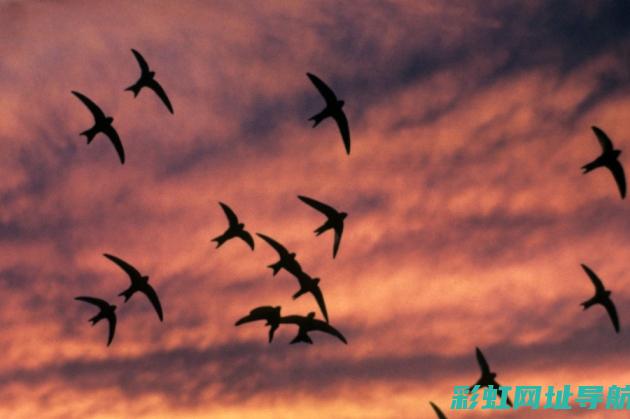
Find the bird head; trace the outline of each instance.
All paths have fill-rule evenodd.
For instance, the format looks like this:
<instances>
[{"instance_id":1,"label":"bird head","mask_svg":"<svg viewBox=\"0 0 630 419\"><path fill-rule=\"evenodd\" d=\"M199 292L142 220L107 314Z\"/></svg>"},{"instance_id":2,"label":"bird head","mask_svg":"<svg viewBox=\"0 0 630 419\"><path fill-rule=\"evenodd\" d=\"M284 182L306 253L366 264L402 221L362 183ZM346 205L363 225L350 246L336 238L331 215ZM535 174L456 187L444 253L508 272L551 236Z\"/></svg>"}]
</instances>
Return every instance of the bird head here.
<instances>
[{"instance_id":1,"label":"bird head","mask_svg":"<svg viewBox=\"0 0 630 419\"><path fill-rule=\"evenodd\" d=\"M345 219L346 218L348 214L345 212L341 212L340 214L340 218L343 219Z\"/></svg>"},{"instance_id":2,"label":"bird head","mask_svg":"<svg viewBox=\"0 0 630 419\"><path fill-rule=\"evenodd\" d=\"M243 224L245 223L239 223L238 226L239 229L243 229L245 225Z\"/></svg>"},{"instance_id":3,"label":"bird head","mask_svg":"<svg viewBox=\"0 0 630 419\"><path fill-rule=\"evenodd\" d=\"M112 117L109 117L105 118L105 119L108 124L111 124L113 122L114 118Z\"/></svg>"},{"instance_id":4,"label":"bird head","mask_svg":"<svg viewBox=\"0 0 630 419\"><path fill-rule=\"evenodd\" d=\"M320 278L313 278L313 281L312 281L314 285L318 285L320 281Z\"/></svg>"},{"instance_id":5,"label":"bird head","mask_svg":"<svg viewBox=\"0 0 630 419\"><path fill-rule=\"evenodd\" d=\"M117 306L115 305L110 305L111 310L114 311L116 310Z\"/></svg>"},{"instance_id":6,"label":"bird head","mask_svg":"<svg viewBox=\"0 0 630 419\"><path fill-rule=\"evenodd\" d=\"M617 157L623 152L620 150L613 150L614 156Z\"/></svg>"},{"instance_id":7,"label":"bird head","mask_svg":"<svg viewBox=\"0 0 630 419\"><path fill-rule=\"evenodd\" d=\"M343 100L339 100L338 102L337 100L337 104L339 108L342 108L344 106L345 102Z\"/></svg>"},{"instance_id":8,"label":"bird head","mask_svg":"<svg viewBox=\"0 0 630 419\"><path fill-rule=\"evenodd\" d=\"M149 276L141 276L141 278L140 278L143 282L147 283L149 280Z\"/></svg>"},{"instance_id":9,"label":"bird head","mask_svg":"<svg viewBox=\"0 0 630 419\"><path fill-rule=\"evenodd\" d=\"M315 312L309 312L307 316L307 318L312 320L312 318L313 320L315 316Z\"/></svg>"},{"instance_id":10,"label":"bird head","mask_svg":"<svg viewBox=\"0 0 630 419\"><path fill-rule=\"evenodd\" d=\"M296 253L290 253L289 256L291 259L295 259L296 257Z\"/></svg>"},{"instance_id":11,"label":"bird head","mask_svg":"<svg viewBox=\"0 0 630 419\"><path fill-rule=\"evenodd\" d=\"M155 76L155 72L153 71L151 71L148 73L150 77L154 77Z\"/></svg>"}]
</instances>

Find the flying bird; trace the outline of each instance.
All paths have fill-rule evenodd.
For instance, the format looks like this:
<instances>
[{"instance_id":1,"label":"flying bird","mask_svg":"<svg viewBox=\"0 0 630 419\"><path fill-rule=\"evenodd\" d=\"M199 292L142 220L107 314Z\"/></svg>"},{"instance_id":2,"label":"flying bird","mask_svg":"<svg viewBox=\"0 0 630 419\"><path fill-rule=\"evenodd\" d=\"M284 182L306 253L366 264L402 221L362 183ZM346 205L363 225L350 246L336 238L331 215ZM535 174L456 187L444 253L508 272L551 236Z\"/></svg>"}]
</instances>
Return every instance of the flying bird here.
<instances>
[{"instance_id":1,"label":"flying bird","mask_svg":"<svg viewBox=\"0 0 630 419\"><path fill-rule=\"evenodd\" d=\"M84 95L76 91L71 92L89 109L93 116L95 121L93 127L79 134L86 136L89 145L96 135L100 132L108 137L117 151L121 164L124 164L125 160L125 155L122 143L117 132L112 126L113 118L105 115L104 113L94 102Z\"/></svg>"},{"instance_id":2,"label":"flying bird","mask_svg":"<svg viewBox=\"0 0 630 419\"><path fill-rule=\"evenodd\" d=\"M626 181L623 167L619 161L618 158L622 151L614 149L611 139L599 128L593 125L592 129L597 137L602 149L602 154L596 159L582 167L583 173L585 174L599 167L607 167L611 172L618 186L622 200L624 199L626 194Z\"/></svg>"},{"instance_id":3,"label":"flying bird","mask_svg":"<svg viewBox=\"0 0 630 419\"><path fill-rule=\"evenodd\" d=\"M294 275L296 276L300 286L300 289L293 295L293 299L296 299L303 295L307 293L311 293L315 299L327 323L329 320L328 315L322 292L319 286L320 279L311 277L307 274L302 271Z\"/></svg>"},{"instance_id":4,"label":"flying bird","mask_svg":"<svg viewBox=\"0 0 630 419\"><path fill-rule=\"evenodd\" d=\"M174 112L171 103L164 90L160 84L154 79L155 72L151 71L145 59L139 52L134 49L131 49L141 69L141 75L137 82L124 90L127 91L132 91L136 98L142 88L146 87L154 91L173 115Z\"/></svg>"},{"instance_id":5,"label":"flying bird","mask_svg":"<svg viewBox=\"0 0 630 419\"><path fill-rule=\"evenodd\" d=\"M238 218L229 206L221 202L219 202L229 222L229 228L221 235L211 240L217 242L217 248L221 246L226 241L233 238L240 238L247 243L252 250L254 250L254 240L250 233L244 229L244 224L239 222Z\"/></svg>"},{"instance_id":6,"label":"flying bird","mask_svg":"<svg viewBox=\"0 0 630 419\"><path fill-rule=\"evenodd\" d=\"M255 233L261 238L269 244L279 254L280 260L267 266L272 269L274 277L282 268L291 273L296 276L303 271L302 270L301 265L297 262L295 253L290 252L282 245L273 239L261 233Z\"/></svg>"},{"instance_id":7,"label":"flying bird","mask_svg":"<svg viewBox=\"0 0 630 419\"><path fill-rule=\"evenodd\" d=\"M313 343L308 333L312 331L320 331L336 337L346 344L347 344L346 338L335 328L326 322L315 318L315 312L311 312L305 317L296 315L281 317L280 323L285 324L296 324L298 327L298 333L294 339L289 343L294 344L299 342L303 342L311 344Z\"/></svg>"},{"instance_id":8,"label":"flying bird","mask_svg":"<svg viewBox=\"0 0 630 419\"><path fill-rule=\"evenodd\" d=\"M117 295L124 296L124 301L127 302L136 292L140 292L146 295L146 296L153 306L160 320L163 321L163 313L161 305L156 292L148 282L150 277L141 275L139 271L131 265L118 257L108 254L104 254L104 256L113 262L126 272L131 281L131 285L125 290Z\"/></svg>"},{"instance_id":9,"label":"flying bird","mask_svg":"<svg viewBox=\"0 0 630 419\"><path fill-rule=\"evenodd\" d=\"M492 385L494 389L498 389L498 396L501 397L503 392L499 389L500 385L495 380L497 373L491 372L488 364L479 348L476 348L476 354L477 360L481 370L481 376L478 380L474 385L470 387L470 391L472 391L472 388L477 385L482 388ZM513 407L512 401L507 396L507 404L511 407Z\"/></svg>"},{"instance_id":10,"label":"flying bird","mask_svg":"<svg viewBox=\"0 0 630 419\"><path fill-rule=\"evenodd\" d=\"M434 402L429 402L432 407L434 410L438 418L439 419L447 419L445 415L438 406L433 403Z\"/></svg>"},{"instance_id":11,"label":"flying bird","mask_svg":"<svg viewBox=\"0 0 630 419\"><path fill-rule=\"evenodd\" d=\"M595 304L600 304L604 306L610 317L616 332L619 333L620 329L617 312L615 306L610 298L611 291L605 289L601 280L589 267L584 264L580 264L589 277L594 285L596 293L592 298L582 303L583 311Z\"/></svg>"},{"instance_id":12,"label":"flying bird","mask_svg":"<svg viewBox=\"0 0 630 419\"><path fill-rule=\"evenodd\" d=\"M347 216L347 213L338 211L332 207L316 200L305 196L298 196L298 198L305 203L323 214L327 217L327 221L314 231L317 236L332 228L335 234L333 249L333 258L335 258L338 250L344 227L344 220Z\"/></svg>"},{"instance_id":13,"label":"flying bird","mask_svg":"<svg viewBox=\"0 0 630 419\"><path fill-rule=\"evenodd\" d=\"M109 334L107 346L111 344L114 336L116 325L116 313L115 315L116 305L111 305L107 302L101 299L85 296L80 296L75 298L75 300L82 301L96 306L100 309L99 313L90 319L88 320L94 325L100 321L100 320L107 319L109 324Z\"/></svg>"},{"instance_id":14,"label":"flying bird","mask_svg":"<svg viewBox=\"0 0 630 419\"><path fill-rule=\"evenodd\" d=\"M348 123L346 116L342 109L344 105L344 100L338 100L334 92L320 79L316 76L310 73L306 73L308 77L315 86L326 101L326 107L319 113L310 118L314 123L313 127L315 127L323 120L328 117L332 117L336 122L339 128L347 154L350 155L350 135Z\"/></svg>"},{"instance_id":15,"label":"flying bird","mask_svg":"<svg viewBox=\"0 0 630 419\"><path fill-rule=\"evenodd\" d=\"M260 306L250 311L250 314L238 320L234 325L237 326L247 323L262 320L266 321L265 326L270 326L269 335L269 343L271 343L275 332L278 328L280 323L280 315L281 307L279 306L271 307L273 306Z\"/></svg>"}]
</instances>

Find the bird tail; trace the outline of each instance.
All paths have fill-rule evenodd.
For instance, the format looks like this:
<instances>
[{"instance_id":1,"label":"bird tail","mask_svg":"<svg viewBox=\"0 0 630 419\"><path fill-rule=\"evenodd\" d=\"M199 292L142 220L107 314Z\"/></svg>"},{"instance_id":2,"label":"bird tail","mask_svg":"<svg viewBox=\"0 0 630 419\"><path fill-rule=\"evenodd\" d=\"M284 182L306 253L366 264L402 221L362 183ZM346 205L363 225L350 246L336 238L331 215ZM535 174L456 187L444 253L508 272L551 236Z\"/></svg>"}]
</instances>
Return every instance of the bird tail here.
<instances>
[{"instance_id":1,"label":"bird tail","mask_svg":"<svg viewBox=\"0 0 630 419\"><path fill-rule=\"evenodd\" d=\"M267 267L272 269L274 277L282 268L282 261L278 261L278 262L268 265Z\"/></svg>"},{"instance_id":2,"label":"bird tail","mask_svg":"<svg viewBox=\"0 0 630 419\"><path fill-rule=\"evenodd\" d=\"M124 301L126 302L130 299L133 294L134 291L130 288L118 294L118 296L122 296L124 297Z\"/></svg>"},{"instance_id":3,"label":"bird tail","mask_svg":"<svg viewBox=\"0 0 630 419\"><path fill-rule=\"evenodd\" d=\"M580 305L583 306L583 310L585 310L589 308L590 307L595 304L595 302L591 300L587 300L587 301L581 303Z\"/></svg>"},{"instance_id":4,"label":"bird tail","mask_svg":"<svg viewBox=\"0 0 630 419\"><path fill-rule=\"evenodd\" d=\"M87 142L89 145L99 131L99 129L95 126L93 127L80 133L80 135L86 136L87 140Z\"/></svg>"},{"instance_id":5,"label":"bird tail","mask_svg":"<svg viewBox=\"0 0 630 419\"><path fill-rule=\"evenodd\" d=\"M319 227L315 230L314 229L314 233L318 236L325 232L328 228L329 227L325 224Z\"/></svg>"},{"instance_id":6,"label":"bird tail","mask_svg":"<svg viewBox=\"0 0 630 419\"><path fill-rule=\"evenodd\" d=\"M593 170L599 166L594 163L596 162L592 162L582 166L582 170L583 174L585 174Z\"/></svg>"},{"instance_id":7,"label":"bird tail","mask_svg":"<svg viewBox=\"0 0 630 419\"><path fill-rule=\"evenodd\" d=\"M135 84L130 86L125 89L125 91L132 91L134 95L134 97L137 97L142 87L143 86L137 83Z\"/></svg>"},{"instance_id":8,"label":"bird tail","mask_svg":"<svg viewBox=\"0 0 630 419\"><path fill-rule=\"evenodd\" d=\"M313 127L315 127L327 116L324 109L324 111L321 112L309 118L309 121L314 121Z\"/></svg>"},{"instance_id":9,"label":"bird tail","mask_svg":"<svg viewBox=\"0 0 630 419\"><path fill-rule=\"evenodd\" d=\"M217 243L216 248L218 248L227 240L223 237L225 236L218 236L214 238L213 237L212 241Z\"/></svg>"},{"instance_id":10,"label":"bird tail","mask_svg":"<svg viewBox=\"0 0 630 419\"><path fill-rule=\"evenodd\" d=\"M297 343L302 342L310 344L313 344L313 342L309 336L305 333L299 332L297 336L290 342L290 344L294 344Z\"/></svg>"},{"instance_id":11,"label":"bird tail","mask_svg":"<svg viewBox=\"0 0 630 419\"><path fill-rule=\"evenodd\" d=\"M293 296L292 298L295 299L299 298L302 295L306 294L309 291L301 287L301 289L296 292Z\"/></svg>"},{"instance_id":12,"label":"bird tail","mask_svg":"<svg viewBox=\"0 0 630 419\"><path fill-rule=\"evenodd\" d=\"M96 315L88 320L92 325L93 327L100 319L101 321L101 317L98 315Z\"/></svg>"}]
</instances>

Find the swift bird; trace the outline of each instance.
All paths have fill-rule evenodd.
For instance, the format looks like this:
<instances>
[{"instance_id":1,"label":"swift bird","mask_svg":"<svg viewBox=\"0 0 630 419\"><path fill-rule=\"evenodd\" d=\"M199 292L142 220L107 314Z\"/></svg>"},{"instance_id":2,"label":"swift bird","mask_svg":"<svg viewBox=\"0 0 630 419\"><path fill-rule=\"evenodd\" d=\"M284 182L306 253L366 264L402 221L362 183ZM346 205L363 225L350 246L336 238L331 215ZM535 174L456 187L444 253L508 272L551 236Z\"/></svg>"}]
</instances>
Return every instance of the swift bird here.
<instances>
[{"instance_id":1,"label":"swift bird","mask_svg":"<svg viewBox=\"0 0 630 419\"><path fill-rule=\"evenodd\" d=\"M582 303L583 311L595 304L600 304L604 306L610 317L616 332L619 333L620 329L617 313L615 306L610 298L611 291L605 289L601 280L589 267L584 264L580 264L589 277L592 283L594 284L596 293L592 298Z\"/></svg>"},{"instance_id":2,"label":"swift bird","mask_svg":"<svg viewBox=\"0 0 630 419\"><path fill-rule=\"evenodd\" d=\"M302 271L294 275L296 276L300 286L300 289L294 294L292 298L295 299L306 293L311 293L315 299L327 323L329 320L328 315L325 304L322 292L319 286L320 279L311 277L307 274Z\"/></svg>"},{"instance_id":3,"label":"swift bird","mask_svg":"<svg viewBox=\"0 0 630 419\"><path fill-rule=\"evenodd\" d=\"M626 181L623 167L619 161L618 158L622 151L615 149L610 138L599 128L593 125L592 129L597 137L602 149L602 154L596 159L582 167L583 173L585 174L599 167L607 167L611 172L618 186L622 200L624 199L626 194Z\"/></svg>"},{"instance_id":4,"label":"swift bird","mask_svg":"<svg viewBox=\"0 0 630 419\"><path fill-rule=\"evenodd\" d=\"M445 415L438 406L433 403L434 402L429 402L432 407L434 410L438 418L439 419L447 419Z\"/></svg>"},{"instance_id":5,"label":"swift bird","mask_svg":"<svg viewBox=\"0 0 630 419\"><path fill-rule=\"evenodd\" d=\"M88 303L97 306L100 310L98 314L88 320L92 323L93 326L101 320L107 319L109 324L109 334L107 346L111 344L114 336L116 324L116 313L115 315L116 305L111 305L107 302L101 299L85 296L75 297L75 301L76 300Z\"/></svg>"},{"instance_id":6,"label":"swift bird","mask_svg":"<svg viewBox=\"0 0 630 419\"><path fill-rule=\"evenodd\" d=\"M332 207L309 197L299 195L298 198L305 203L323 214L327 217L327 221L314 231L317 236L332 228L335 234L333 249L333 258L335 258L338 250L344 226L344 220L347 216L347 213L338 211Z\"/></svg>"},{"instance_id":7,"label":"swift bird","mask_svg":"<svg viewBox=\"0 0 630 419\"><path fill-rule=\"evenodd\" d=\"M211 240L217 242L217 248L221 246L226 241L233 238L240 238L247 243L252 250L254 250L254 240L250 233L244 229L244 224L239 222L238 218L230 207L223 203L219 202L229 222L229 228L221 235Z\"/></svg>"},{"instance_id":8,"label":"swift bird","mask_svg":"<svg viewBox=\"0 0 630 419\"><path fill-rule=\"evenodd\" d=\"M146 87L154 91L172 114L174 113L172 106L163 88L154 78L155 72L151 71L145 59L139 52L134 49L131 49L141 69L141 75L136 83L126 88L125 91L132 91L136 98L142 88Z\"/></svg>"},{"instance_id":9,"label":"swift bird","mask_svg":"<svg viewBox=\"0 0 630 419\"><path fill-rule=\"evenodd\" d=\"M308 77L326 101L326 107L319 113L310 118L314 123L313 127L315 127L324 119L331 116L336 122L339 128L347 154L350 155L350 135L348 123L346 116L342 109L344 105L344 100L338 100L334 92L320 79L316 76L310 73L306 73Z\"/></svg>"},{"instance_id":10,"label":"swift bird","mask_svg":"<svg viewBox=\"0 0 630 419\"><path fill-rule=\"evenodd\" d=\"M280 323L285 324L296 324L298 327L298 333L294 339L289 343L294 344L299 342L303 342L311 344L313 343L308 333L312 331L320 331L336 337L346 344L347 344L346 338L335 328L326 322L314 318L316 313L310 312L306 317L295 315L283 317L280 318Z\"/></svg>"},{"instance_id":11,"label":"swift bird","mask_svg":"<svg viewBox=\"0 0 630 419\"><path fill-rule=\"evenodd\" d=\"M280 260L267 266L272 269L274 277L282 268L296 276L303 271L302 270L301 265L297 262L295 253L291 253L282 245L273 239L261 233L255 233L261 238L269 244L279 254Z\"/></svg>"},{"instance_id":12,"label":"swift bird","mask_svg":"<svg viewBox=\"0 0 630 419\"><path fill-rule=\"evenodd\" d=\"M477 360L481 370L481 376L478 380L474 385L470 387L470 392L475 385L479 385L481 388L486 387L493 385L493 388L498 390L497 394L501 399L502 392L499 388L500 386L495 379L497 374L493 372L491 372L488 364L479 348L476 348L476 354ZM511 407L513 407L511 400L507 396L507 404Z\"/></svg>"},{"instance_id":13,"label":"swift bird","mask_svg":"<svg viewBox=\"0 0 630 419\"><path fill-rule=\"evenodd\" d=\"M95 121L93 127L79 134L86 136L89 145L96 135L100 132L107 136L115 148L119 157L121 164L124 164L125 160L125 155L123 146L117 132L112 126L113 118L105 115L104 113L94 102L84 95L76 91L71 91L91 112Z\"/></svg>"},{"instance_id":14,"label":"swift bird","mask_svg":"<svg viewBox=\"0 0 630 419\"><path fill-rule=\"evenodd\" d=\"M247 323L262 320L266 320L265 326L270 326L269 335L269 343L271 343L275 332L278 328L280 323L280 315L281 307L279 306L271 307L273 306L260 306L250 311L250 314L238 320L234 325L237 326Z\"/></svg>"},{"instance_id":15,"label":"swift bird","mask_svg":"<svg viewBox=\"0 0 630 419\"><path fill-rule=\"evenodd\" d=\"M127 302L136 292L140 292L146 295L146 296L153 306L160 320L163 321L163 314L161 305L156 292L148 282L150 277L141 275L139 271L128 263L118 257L108 254L104 254L104 256L113 262L126 272L131 281L131 285L125 290L117 295L124 296L124 301Z\"/></svg>"}]
</instances>

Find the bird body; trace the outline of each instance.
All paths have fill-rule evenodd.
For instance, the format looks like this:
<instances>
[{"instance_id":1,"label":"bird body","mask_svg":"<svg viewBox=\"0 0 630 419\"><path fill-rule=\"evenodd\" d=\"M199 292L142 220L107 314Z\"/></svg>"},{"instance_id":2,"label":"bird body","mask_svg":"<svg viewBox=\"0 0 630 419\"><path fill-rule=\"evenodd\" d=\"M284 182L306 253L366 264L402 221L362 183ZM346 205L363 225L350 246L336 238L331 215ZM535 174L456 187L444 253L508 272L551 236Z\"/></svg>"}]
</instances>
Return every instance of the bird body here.
<instances>
[{"instance_id":1,"label":"bird body","mask_svg":"<svg viewBox=\"0 0 630 419\"><path fill-rule=\"evenodd\" d=\"M233 210L227 205L221 202L219 202L228 220L229 224L228 229L222 234L212 239L212 241L217 242L217 249L227 241L233 238L240 238L254 251L254 240L250 233L245 230L245 225L239 221Z\"/></svg>"},{"instance_id":2,"label":"bird body","mask_svg":"<svg viewBox=\"0 0 630 419\"><path fill-rule=\"evenodd\" d=\"M142 55L134 49L131 50L139 64L141 71L141 76L134 84L124 89L127 91L132 91L135 98L144 87L148 88L154 91L172 115L174 112L171 103L163 88L155 79L155 72L150 70L148 64Z\"/></svg>"},{"instance_id":3,"label":"bird body","mask_svg":"<svg viewBox=\"0 0 630 419\"><path fill-rule=\"evenodd\" d=\"M335 233L333 248L333 258L335 258L338 251L344 227L344 221L347 216L347 213L338 211L334 208L315 199L300 195L298 198L305 203L326 216L327 218L326 222L313 231L318 236L327 231L332 229Z\"/></svg>"},{"instance_id":4,"label":"bird body","mask_svg":"<svg viewBox=\"0 0 630 419\"><path fill-rule=\"evenodd\" d=\"M612 291L606 290L600 278L596 275L594 271L584 264L580 264L591 280L595 288L596 294L591 298L581 303L583 311L596 304L601 304L606 310L612 322L614 328L617 333L619 333L620 329L618 317L616 308L610 297Z\"/></svg>"},{"instance_id":5,"label":"bird body","mask_svg":"<svg viewBox=\"0 0 630 419\"><path fill-rule=\"evenodd\" d=\"M308 77L326 101L326 107L320 112L308 119L310 121L314 121L313 127L315 127L326 118L330 117L334 119L337 124L342 137L347 154L350 155L350 135L348 123L345 113L343 111L344 101L338 99L333 91L319 78L313 74L307 73Z\"/></svg>"},{"instance_id":6,"label":"bird body","mask_svg":"<svg viewBox=\"0 0 630 419\"><path fill-rule=\"evenodd\" d=\"M274 276L282 269L284 269L288 272L296 276L300 274L302 271L301 265L297 261L295 253L289 251L281 244L272 238L261 233L255 233L271 246L278 253L280 260L269 265L267 267L271 268Z\"/></svg>"},{"instance_id":7,"label":"bird body","mask_svg":"<svg viewBox=\"0 0 630 419\"><path fill-rule=\"evenodd\" d=\"M474 386L487 387L491 385L496 389L499 389L497 393L499 397L502 397L502 392L499 388L500 384L495 380L497 374L491 371L487 362L485 358L479 348L476 348L476 354L477 360L481 370L481 376L473 386L469 386L471 391ZM511 407L513 406L512 402L507 396L507 404Z\"/></svg>"},{"instance_id":8,"label":"bird body","mask_svg":"<svg viewBox=\"0 0 630 419\"><path fill-rule=\"evenodd\" d=\"M591 162L583 166L582 169L584 174L588 173L600 167L605 167L609 169L613 176L617 184L622 199L624 199L626 194L626 183L624 169L618 159L621 153L621 151L614 148L613 144L609 137L600 128L593 126L592 128L602 148L602 154Z\"/></svg>"},{"instance_id":9,"label":"bird body","mask_svg":"<svg viewBox=\"0 0 630 419\"><path fill-rule=\"evenodd\" d=\"M88 109L92 114L94 118L94 124L91 128L80 133L80 135L85 136L89 145L98 133L102 133L108 137L116 150L122 165L125 161L125 154L123 146L117 132L112 125L113 121L112 117L108 116L90 99L81 93L76 91L71 91Z\"/></svg>"},{"instance_id":10,"label":"bird body","mask_svg":"<svg viewBox=\"0 0 630 419\"><path fill-rule=\"evenodd\" d=\"M101 310L97 314L88 320L93 326L100 321L104 319L108 320L109 326L109 331L107 347L111 344L114 336L116 325L116 316L115 311L117 307L108 303L107 301L100 299L92 297L84 296L75 297L75 300L85 302L96 306Z\"/></svg>"}]
</instances>

